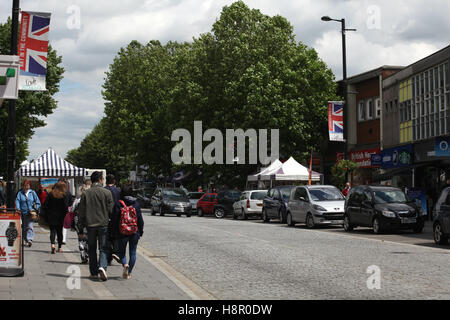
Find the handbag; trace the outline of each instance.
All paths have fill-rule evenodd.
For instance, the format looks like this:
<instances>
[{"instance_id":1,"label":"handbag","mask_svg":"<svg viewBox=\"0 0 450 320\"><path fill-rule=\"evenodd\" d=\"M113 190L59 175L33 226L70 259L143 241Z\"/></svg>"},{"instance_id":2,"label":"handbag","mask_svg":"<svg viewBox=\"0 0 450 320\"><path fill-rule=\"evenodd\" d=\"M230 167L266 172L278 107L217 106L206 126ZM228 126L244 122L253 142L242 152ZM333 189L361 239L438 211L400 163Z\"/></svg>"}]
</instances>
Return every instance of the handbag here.
<instances>
[{"instance_id":1,"label":"handbag","mask_svg":"<svg viewBox=\"0 0 450 320\"><path fill-rule=\"evenodd\" d=\"M64 219L63 226L66 229L70 229L73 223L76 213L74 212L69 211L66 215Z\"/></svg>"}]
</instances>

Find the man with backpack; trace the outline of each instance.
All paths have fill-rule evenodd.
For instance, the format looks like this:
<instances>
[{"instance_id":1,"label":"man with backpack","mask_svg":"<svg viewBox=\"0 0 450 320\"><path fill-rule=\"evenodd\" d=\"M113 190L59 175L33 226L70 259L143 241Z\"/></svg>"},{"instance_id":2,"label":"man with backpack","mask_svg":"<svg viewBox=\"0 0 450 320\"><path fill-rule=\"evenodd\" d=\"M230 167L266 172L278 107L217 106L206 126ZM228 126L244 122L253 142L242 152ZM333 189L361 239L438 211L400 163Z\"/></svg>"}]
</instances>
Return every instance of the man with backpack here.
<instances>
[{"instance_id":1,"label":"man with backpack","mask_svg":"<svg viewBox=\"0 0 450 320\"><path fill-rule=\"evenodd\" d=\"M111 192L103 187L103 179L101 171L94 171L91 176L92 186L83 193L81 197L78 209L78 213L81 225L87 227L89 260L89 266L91 278L100 277L103 282L107 280L106 271L108 262L107 261L109 249L108 246L108 228L114 205L114 201ZM98 265L97 252L97 241L99 244L100 257Z\"/></svg>"},{"instance_id":2,"label":"man with backpack","mask_svg":"<svg viewBox=\"0 0 450 320\"><path fill-rule=\"evenodd\" d=\"M121 209L120 216L113 217L113 231L117 236L119 248L119 257L124 268L123 271L123 279L130 279L136 260L136 253L138 242L143 233L144 223L140 206L136 198L132 197L132 187L128 185L122 188L121 193ZM127 264L126 253L127 244L129 247L129 261Z\"/></svg>"}]
</instances>

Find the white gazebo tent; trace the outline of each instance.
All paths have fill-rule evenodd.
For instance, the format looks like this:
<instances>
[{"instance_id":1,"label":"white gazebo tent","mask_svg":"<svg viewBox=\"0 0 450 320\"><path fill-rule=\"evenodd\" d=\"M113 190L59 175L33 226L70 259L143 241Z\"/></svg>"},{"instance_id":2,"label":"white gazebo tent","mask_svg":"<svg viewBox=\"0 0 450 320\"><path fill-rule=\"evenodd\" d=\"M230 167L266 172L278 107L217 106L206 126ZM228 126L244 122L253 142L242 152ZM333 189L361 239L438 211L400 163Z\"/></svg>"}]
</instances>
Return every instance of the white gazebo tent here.
<instances>
[{"instance_id":1,"label":"white gazebo tent","mask_svg":"<svg viewBox=\"0 0 450 320\"><path fill-rule=\"evenodd\" d=\"M299 163L291 156L286 162L282 163L278 160L274 161L270 166L264 169L259 173L254 175L249 175L247 179L247 185L249 181L250 182L258 181L258 185L260 181L270 181L270 187L272 187L274 181L286 181L309 182L309 169ZM311 182L322 182L322 175L319 173L313 171L311 175Z\"/></svg>"},{"instance_id":2,"label":"white gazebo tent","mask_svg":"<svg viewBox=\"0 0 450 320\"><path fill-rule=\"evenodd\" d=\"M44 177L48 178L53 177L59 177L72 178L79 177L84 178L86 169L77 167L68 162L63 159L50 147L46 152L36 159L31 162L20 167L16 174L20 183L21 177L37 177L39 178Z\"/></svg>"}]
</instances>

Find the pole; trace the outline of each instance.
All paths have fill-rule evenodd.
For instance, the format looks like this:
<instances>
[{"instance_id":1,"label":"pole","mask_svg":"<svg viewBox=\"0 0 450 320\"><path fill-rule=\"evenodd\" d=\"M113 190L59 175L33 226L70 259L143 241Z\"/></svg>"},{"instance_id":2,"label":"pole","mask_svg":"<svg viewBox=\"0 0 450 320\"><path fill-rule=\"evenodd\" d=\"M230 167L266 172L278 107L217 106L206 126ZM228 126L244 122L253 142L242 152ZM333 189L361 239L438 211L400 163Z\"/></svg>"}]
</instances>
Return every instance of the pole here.
<instances>
[{"instance_id":1,"label":"pole","mask_svg":"<svg viewBox=\"0 0 450 320\"><path fill-rule=\"evenodd\" d=\"M16 100L12 99L13 100L9 100L8 119L8 126L7 149L7 208L11 209L14 208L15 203L14 194L14 187L15 183L14 178L15 158L16 146L15 127L16 117ZM17 55L18 49L18 30L19 8L19 0L13 0L12 17L12 29L10 51L10 55Z\"/></svg>"},{"instance_id":2,"label":"pole","mask_svg":"<svg viewBox=\"0 0 450 320\"><path fill-rule=\"evenodd\" d=\"M348 159L347 151L348 151L348 140L347 133L348 133L347 126L347 105L348 101L347 76L346 53L346 42L345 31L346 33L345 19L341 19L342 37L342 46L343 68L343 90L344 96L343 113L343 117L344 133L343 131L344 139L344 160ZM348 173L346 170L345 177L345 184L348 180Z\"/></svg>"}]
</instances>

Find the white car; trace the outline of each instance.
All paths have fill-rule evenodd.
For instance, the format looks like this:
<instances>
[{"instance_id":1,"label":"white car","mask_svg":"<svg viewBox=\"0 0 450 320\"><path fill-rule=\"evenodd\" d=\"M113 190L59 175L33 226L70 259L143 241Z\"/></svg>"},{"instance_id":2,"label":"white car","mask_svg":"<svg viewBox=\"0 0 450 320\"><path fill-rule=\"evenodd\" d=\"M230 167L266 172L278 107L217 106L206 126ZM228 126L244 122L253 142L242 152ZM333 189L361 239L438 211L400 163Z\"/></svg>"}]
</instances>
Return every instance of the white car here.
<instances>
[{"instance_id":1,"label":"white car","mask_svg":"<svg viewBox=\"0 0 450 320\"><path fill-rule=\"evenodd\" d=\"M243 191L238 201L233 204L233 219L237 219L240 215L243 219L247 219L249 215L250 216L262 216L263 200L267 194L268 190L253 190L249 191Z\"/></svg>"}]
</instances>

